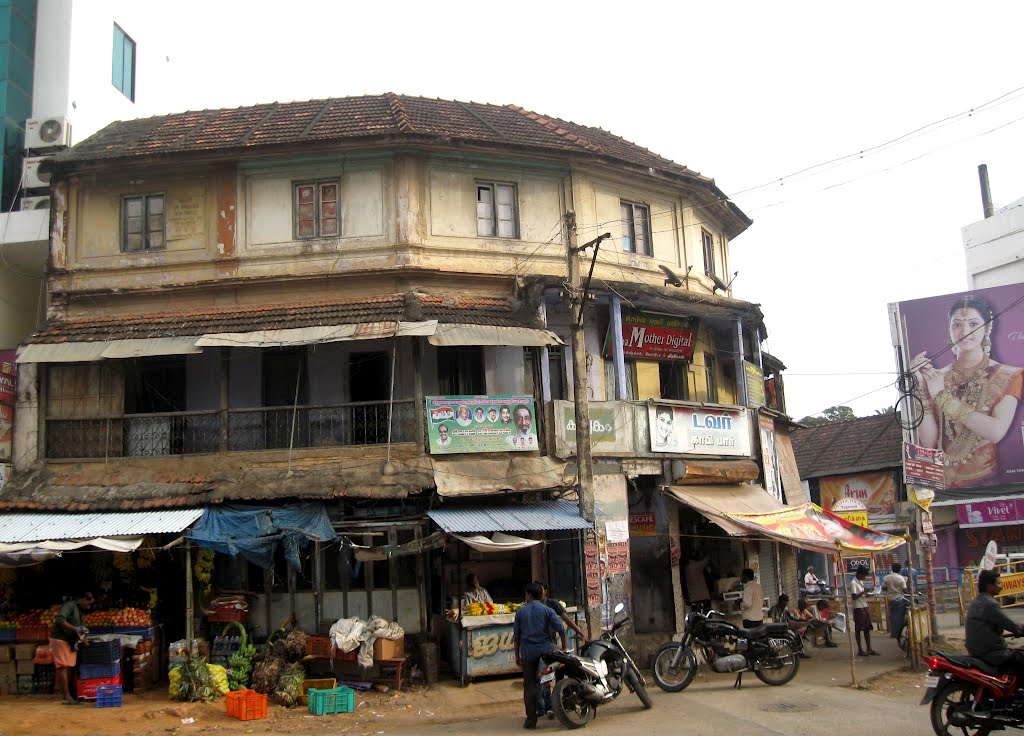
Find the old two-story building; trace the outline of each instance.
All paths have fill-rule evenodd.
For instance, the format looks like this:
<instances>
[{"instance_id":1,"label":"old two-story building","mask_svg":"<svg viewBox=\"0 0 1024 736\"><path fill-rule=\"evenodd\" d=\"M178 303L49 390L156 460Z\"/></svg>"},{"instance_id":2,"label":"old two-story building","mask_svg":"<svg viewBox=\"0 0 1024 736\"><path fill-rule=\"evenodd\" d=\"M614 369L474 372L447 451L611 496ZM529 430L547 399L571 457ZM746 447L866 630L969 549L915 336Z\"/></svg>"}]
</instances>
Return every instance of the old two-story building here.
<instances>
[{"instance_id":1,"label":"old two-story building","mask_svg":"<svg viewBox=\"0 0 1024 736\"><path fill-rule=\"evenodd\" d=\"M546 576L558 598L580 605L631 602L637 633L656 643L679 627L687 603L680 560L699 548L726 582L746 566L757 568L772 601L795 556L789 548L744 538L720 514L773 508L802 499L781 391L782 364L759 350L766 331L759 307L731 296L729 242L752 224L711 179L602 130L538 115L525 109L386 94L183 113L112 124L52 160L52 209L46 325L21 347L14 477L0 495L3 513L115 511L322 503L340 540L303 549L301 569L290 572L279 555L274 575L218 555L214 574L221 588L247 590L256 598L257 626L273 627L293 609L308 631L343 616L379 614L414 632L430 627L463 590L465 573L475 573L496 599L517 600L526 581ZM569 351L571 285L566 282L567 247L606 233L586 286L584 316L598 520L594 531L577 514L572 358ZM459 540L496 531L544 542L515 552L482 551Z\"/></svg>"}]
</instances>

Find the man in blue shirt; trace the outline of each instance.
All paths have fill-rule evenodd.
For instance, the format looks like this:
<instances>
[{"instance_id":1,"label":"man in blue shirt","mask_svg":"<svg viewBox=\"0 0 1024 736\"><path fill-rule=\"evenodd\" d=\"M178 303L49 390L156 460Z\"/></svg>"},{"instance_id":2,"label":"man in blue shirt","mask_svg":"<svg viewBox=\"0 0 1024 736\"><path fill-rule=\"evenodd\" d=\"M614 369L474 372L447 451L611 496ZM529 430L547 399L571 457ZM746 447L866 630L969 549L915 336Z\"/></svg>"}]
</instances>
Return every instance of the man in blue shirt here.
<instances>
[{"instance_id":1,"label":"man in blue shirt","mask_svg":"<svg viewBox=\"0 0 1024 736\"><path fill-rule=\"evenodd\" d=\"M543 596L542 589L536 583L531 583L526 588L525 596L526 604L516 611L514 623L514 642L516 663L522 668L524 687L524 701L526 713L524 728L535 729L537 725L537 704L538 674L542 655L552 650L552 634L560 635L562 648L567 649L566 630L558 616L552 609L541 602Z\"/></svg>"}]
</instances>

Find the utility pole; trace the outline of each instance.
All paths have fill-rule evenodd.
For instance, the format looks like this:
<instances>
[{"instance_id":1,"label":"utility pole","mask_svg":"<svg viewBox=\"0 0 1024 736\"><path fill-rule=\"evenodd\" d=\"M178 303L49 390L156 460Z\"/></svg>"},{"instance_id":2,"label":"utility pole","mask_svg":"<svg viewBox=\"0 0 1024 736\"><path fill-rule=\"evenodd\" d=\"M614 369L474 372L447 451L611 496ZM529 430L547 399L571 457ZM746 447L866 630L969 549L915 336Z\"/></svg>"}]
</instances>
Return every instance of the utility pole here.
<instances>
[{"instance_id":1,"label":"utility pole","mask_svg":"<svg viewBox=\"0 0 1024 736\"><path fill-rule=\"evenodd\" d=\"M585 344L584 321L585 304L595 263L598 249L602 240L611 236L607 233L578 247L575 212L569 211L564 215L567 232L567 252L568 286L571 309L571 343L573 367L573 387L577 451L576 456L580 515L586 522L595 523L596 519L591 446L591 426L589 414L589 399L587 353ZM595 637L600 625L600 614L590 605L588 592L585 608L589 637ZM586 286L582 284L579 254L592 246L596 246Z\"/></svg>"}]
</instances>

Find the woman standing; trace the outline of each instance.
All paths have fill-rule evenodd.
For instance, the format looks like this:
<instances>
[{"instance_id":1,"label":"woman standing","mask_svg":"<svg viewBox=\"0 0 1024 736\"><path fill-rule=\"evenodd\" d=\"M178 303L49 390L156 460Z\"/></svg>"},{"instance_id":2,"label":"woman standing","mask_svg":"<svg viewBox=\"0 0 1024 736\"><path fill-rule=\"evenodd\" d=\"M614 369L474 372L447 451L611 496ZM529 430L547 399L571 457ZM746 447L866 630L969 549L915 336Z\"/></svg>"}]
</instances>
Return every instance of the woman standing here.
<instances>
[{"instance_id":1,"label":"woman standing","mask_svg":"<svg viewBox=\"0 0 1024 736\"><path fill-rule=\"evenodd\" d=\"M1022 393L1022 369L1000 364L990 357L994 312L992 306L983 299L970 295L959 298L949 311L948 322L950 345L955 357L951 364L938 370L934 367L924 351L911 362L912 370L921 377L924 416L918 432L923 446L941 449L945 452L945 487L951 489L990 484L998 480L999 468L997 446L1006 434L1014 418Z\"/></svg>"}]
</instances>

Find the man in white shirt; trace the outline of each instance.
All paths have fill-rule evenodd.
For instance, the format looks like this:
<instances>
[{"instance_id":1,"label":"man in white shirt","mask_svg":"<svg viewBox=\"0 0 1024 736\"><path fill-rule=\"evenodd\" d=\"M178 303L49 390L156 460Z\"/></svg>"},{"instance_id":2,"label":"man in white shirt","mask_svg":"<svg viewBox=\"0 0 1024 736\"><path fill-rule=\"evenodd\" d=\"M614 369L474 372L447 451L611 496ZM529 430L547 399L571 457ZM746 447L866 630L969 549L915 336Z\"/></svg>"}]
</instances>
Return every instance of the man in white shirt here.
<instances>
[{"instance_id":1,"label":"man in white shirt","mask_svg":"<svg viewBox=\"0 0 1024 736\"><path fill-rule=\"evenodd\" d=\"M859 567L850 583L850 594L853 601L853 610L856 639L858 650L858 656L879 655L871 647L870 633L872 626L868 604L866 597L867 590L864 582L868 575L867 567ZM867 651L861 646L861 639L862 633Z\"/></svg>"},{"instance_id":2,"label":"man in white shirt","mask_svg":"<svg viewBox=\"0 0 1024 736\"><path fill-rule=\"evenodd\" d=\"M892 572L883 579L882 588L886 595L888 604L890 636L895 638L899 636L906 622L907 602L903 597L907 590L908 585L907 580L901 573L901 564L895 561L891 567Z\"/></svg>"},{"instance_id":3,"label":"man in white shirt","mask_svg":"<svg viewBox=\"0 0 1024 736\"><path fill-rule=\"evenodd\" d=\"M747 568L742 571L741 578L743 585L743 589L740 608L741 612L742 624L744 628L753 628L759 626L763 623L763 591L761 586L756 580L752 569Z\"/></svg>"},{"instance_id":4,"label":"man in white shirt","mask_svg":"<svg viewBox=\"0 0 1024 736\"><path fill-rule=\"evenodd\" d=\"M819 593L820 589L819 585L820 581L817 577L813 566L809 566L804 577L804 586L807 592L812 593Z\"/></svg>"}]
</instances>

